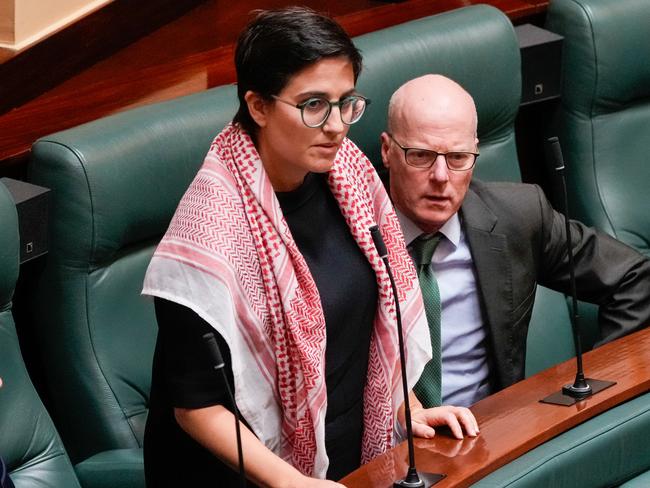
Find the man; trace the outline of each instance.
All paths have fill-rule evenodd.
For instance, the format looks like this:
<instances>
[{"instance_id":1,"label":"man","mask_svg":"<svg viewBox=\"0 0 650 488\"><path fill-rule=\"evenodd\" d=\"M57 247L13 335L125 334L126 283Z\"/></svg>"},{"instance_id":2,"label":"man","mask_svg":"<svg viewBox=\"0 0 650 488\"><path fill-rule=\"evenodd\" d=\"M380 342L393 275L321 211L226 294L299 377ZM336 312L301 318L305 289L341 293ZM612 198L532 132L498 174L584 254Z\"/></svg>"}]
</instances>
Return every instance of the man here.
<instances>
[{"instance_id":1,"label":"man","mask_svg":"<svg viewBox=\"0 0 650 488\"><path fill-rule=\"evenodd\" d=\"M406 83L395 92L389 104L388 131L381 135L383 163L389 172L391 197L398 213L406 241L417 266L418 251L431 235L441 236L432 257L423 258L422 273L432 270L438 285L441 308L440 343L442 390L438 395L443 404L470 405L491 393L523 379L526 337L537 283L565 293L569 292L569 273L563 216L553 210L540 189L533 185L471 181L478 148L476 107L470 95L454 81L439 75L428 75ZM572 223L572 237L579 299L598 303L602 343L636 330L650 322L650 262L640 254L610 237L577 223ZM423 376L417 387L424 390L436 382ZM434 301L423 288L429 321L430 302ZM424 400L420 391L416 390L425 407L437 403L434 399Z\"/></svg>"}]
</instances>

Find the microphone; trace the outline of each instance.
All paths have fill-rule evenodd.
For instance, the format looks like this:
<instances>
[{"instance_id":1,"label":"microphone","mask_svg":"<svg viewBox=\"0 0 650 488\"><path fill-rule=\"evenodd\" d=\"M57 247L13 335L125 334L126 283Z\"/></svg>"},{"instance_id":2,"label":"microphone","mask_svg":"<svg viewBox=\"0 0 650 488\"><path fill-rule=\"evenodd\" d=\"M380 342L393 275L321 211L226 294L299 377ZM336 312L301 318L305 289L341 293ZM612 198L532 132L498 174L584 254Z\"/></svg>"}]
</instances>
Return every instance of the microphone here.
<instances>
[{"instance_id":1,"label":"microphone","mask_svg":"<svg viewBox=\"0 0 650 488\"><path fill-rule=\"evenodd\" d=\"M550 147L550 151L553 157L555 169L560 177L564 209L563 213L565 224L566 240L570 277L570 284L572 303L571 324L576 355L576 376L573 384L563 386L561 392L555 393L540 401L544 403L566 405L571 405L616 383L614 382L591 379L585 379L582 358L581 334L578 328L578 322L579 316L577 308L577 297L575 277L575 267L572 246L571 232L569 218L569 207L565 172L565 166L560 144L557 137L551 137L547 141Z\"/></svg>"},{"instance_id":2,"label":"microphone","mask_svg":"<svg viewBox=\"0 0 650 488\"><path fill-rule=\"evenodd\" d=\"M445 477L441 474L425 473L419 474L415 466L415 458L413 440L413 435L411 421L411 413L407 380L406 373L406 367L403 332L401 317L401 313L397 290L388 259L387 249L379 229L377 225L373 225L369 229L375 247L386 268L391 286L396 308L396 313L402 384L403 388L408 450L409 466L405 478L394 482L392 488L428 488Z\"/></svg>"},{"instance_id":3,"label":"microphone","mask_svg":"<svg viewBox=\"0 0 650 488\"><path fill-rule=\"evenodd\" d=\"M214 333L210 332L202 336L209 354L212 360L214 370L220 370L226 387L229 398L233 407L233 412L235 419L236 438L237 444L239 471L241 488L247 488L244 464L240 426L240 416L233 393L230 387L226 373L224 368L225 364L215 337Z\"/></svg>"}]
</instances>

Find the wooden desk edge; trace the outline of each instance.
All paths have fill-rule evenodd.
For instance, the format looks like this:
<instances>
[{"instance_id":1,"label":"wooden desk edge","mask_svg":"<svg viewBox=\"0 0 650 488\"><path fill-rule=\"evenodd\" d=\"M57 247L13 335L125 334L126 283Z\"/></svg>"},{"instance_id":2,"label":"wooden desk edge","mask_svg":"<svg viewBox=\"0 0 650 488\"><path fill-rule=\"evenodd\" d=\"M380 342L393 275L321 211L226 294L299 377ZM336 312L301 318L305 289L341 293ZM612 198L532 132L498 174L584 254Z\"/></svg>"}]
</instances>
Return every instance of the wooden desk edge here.
<instances>
[{"instance_id":1,"label":"wooden desk edge","mask_svg":"<svg viewBox=\"0 0 650 488\"><path fill-rule=\"evenodd\" d=\"M570 407L541 404L539 400L559 389L564 384L572 381L575 374L575 358L557 365L486 398L471 407L479 422L481 433L475 440L467 438L461 441L441 435L431 440L419 439L415 441L420 466L426 464L435 466L437 472L446 474L446 478L434 486L441 488L469 486L494 471L554 437L614 407L650 390L650 365L643 363L644 354L647 359L650 350L650 328L639 331L584 354L585 374L594 378L617 381L616 385ZM389 487L393 480L375 480L369 484L366 473L386 471L386 465L398 465L405 470L406 445L403 443L344 478L341 482L349 488L371 487L376 488ZM508 419L520 420L531 414L536 424L524 438L519 440ZM495 440L503 437L505 431L514 442L506 448ZM450 455L466 442L471 447L461 455ZM614 364L606 358L617 357Z\"/></svg>"}]
</instances>

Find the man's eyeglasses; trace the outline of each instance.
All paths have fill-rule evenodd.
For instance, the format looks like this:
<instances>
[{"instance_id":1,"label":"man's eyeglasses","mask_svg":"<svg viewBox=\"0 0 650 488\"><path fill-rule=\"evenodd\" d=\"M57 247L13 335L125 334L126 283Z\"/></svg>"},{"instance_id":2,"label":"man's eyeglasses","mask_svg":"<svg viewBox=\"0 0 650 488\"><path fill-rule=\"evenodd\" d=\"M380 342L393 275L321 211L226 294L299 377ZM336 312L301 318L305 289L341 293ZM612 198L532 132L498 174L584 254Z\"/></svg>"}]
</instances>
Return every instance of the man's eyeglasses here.
<instances>
[{"instance_id":1,"label":"man's eyeglasses","mask_svg":"<svg viewBox=\"0 0 650 488\"><path fill-rule=\"evenodd\" d=\"M359 121L363 114L370 100L360 95L351 95L334 102L321 97L312 97L298 104L281 99L274 95L271 95L275 100L297 108L301 111L301 117L303 122L307 127L314 128L318 128L324 125L330 114L333 106L337 106L339 109L341 120L345 125L351 125Z\"/></svg>"},{"instance_id":2,"label":"man's eyeglasses","mask_svg":"<svg viewBox=\"0 0 650 488\"><path fill-rule=\"evenodd\" d=\"M453 171L468 171L474 167L478 153L462 151L455 151L443 153L427 149L404 147L388 132L388 135L404 152L406 163L414 167L421 168L431 168L439 156L443 156L448 168Z\"/></svg>"}]
</instances>

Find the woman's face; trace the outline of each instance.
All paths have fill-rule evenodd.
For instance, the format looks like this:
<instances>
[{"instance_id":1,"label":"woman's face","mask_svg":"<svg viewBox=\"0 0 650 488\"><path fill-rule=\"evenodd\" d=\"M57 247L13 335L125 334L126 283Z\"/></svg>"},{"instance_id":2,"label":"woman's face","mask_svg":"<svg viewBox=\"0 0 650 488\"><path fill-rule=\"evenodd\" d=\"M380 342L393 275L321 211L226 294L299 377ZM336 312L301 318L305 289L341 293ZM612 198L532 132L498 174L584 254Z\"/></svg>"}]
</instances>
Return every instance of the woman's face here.
<instances>
[{"instance_id":1,"label":"woman's face","mask_svg":"<svg viewBox=\"0 0 650 488\"><path fill-rule=\"evenodd\" d=\"M258 151L271 182L276 191L291 191L299 186L308 172L322 173L330 170L337 152L348 131L348 126L342 123L338 106L333 106L327 121L319 128L309 128L303 123L300 109L277 100L265 101L249 91L247 98L252 115L260 127L258 133ZM301 103L311 97L318 96L334 102L355 92L353 66L346 57L334 57L321 60L301 70L292 77L277 97L294 105Z\"/></svg>"}]
</instances>

